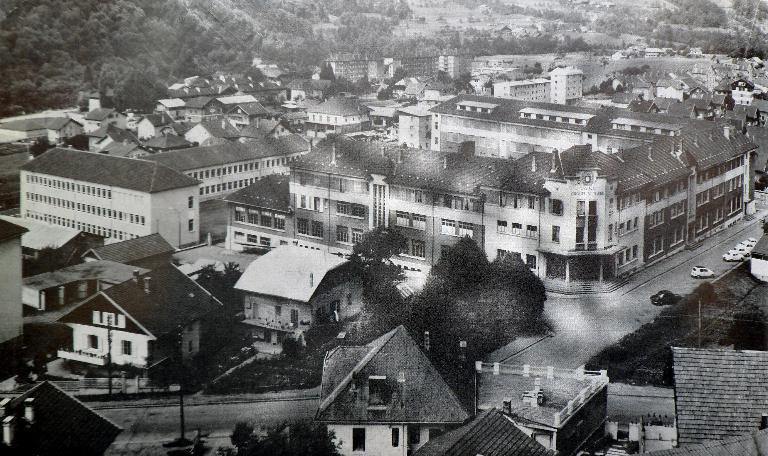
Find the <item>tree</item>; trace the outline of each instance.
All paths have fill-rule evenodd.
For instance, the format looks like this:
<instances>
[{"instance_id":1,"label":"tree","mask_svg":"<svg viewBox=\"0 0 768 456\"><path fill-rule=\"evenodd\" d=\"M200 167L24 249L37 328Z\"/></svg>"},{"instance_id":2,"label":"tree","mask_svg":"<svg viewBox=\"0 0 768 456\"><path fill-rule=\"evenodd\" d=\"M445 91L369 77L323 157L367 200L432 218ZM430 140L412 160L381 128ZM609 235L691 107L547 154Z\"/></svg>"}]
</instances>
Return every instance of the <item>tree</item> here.
<instances>
[{"instance_id":1,"label":"tree","mask_svg":"<svg viewBox=\"0 0 768 456\"><path fill-rule=\"evenodd\" d=\"M469 290L477 286L483 282L489 272L489 263L485 254L479 247L475 241L467 236L461 239L444 254L433 268L432 274L448 281L454 289L460 292Z\"/></svg>"},{"instance_id":2,"label":"tree","mask_svg":"<svg viewBox=\"0 0 768 456\"><path fill-rule=\"evenodd\" d=\"M321 80L326 80L335 81L336 79L333 69L329 63L323 63L321 67L321 68L319 76Z\"/></svg>"},{"instance_id":3,"label":"tree","mask_svg":"<svg viewBox=\"0 0 768 456\"><path fill-rule=\"evenodd\" d=\"M64 140L64 144L68 147L74 148L79 150L88 151L89 149L89 143L88 136L84 134L80 134L73 136Z\"/></svg>"},{"instance_id":4,"label":"tree","mask_svg":"<svg viewBox=\"0 0 768 456\"><path fill-rule=\"evenodd\" d=\"M54 147L49 141L47 137L40 137L34 141L29 150L32 157L36 157L42 154L48 150Z\"/></svg>"},{"instance_id":5,"label":"tree","mask_svg":"<svg viewBox=\"0 0 768 456\"><path fill-rule=\"evenodd\" d=\"M279 425L270 429L265 437L260 438L253 433L253 427L246 423L238 423L233 431L230 439L237 449L238 456L302 456L306 455L321 456L339 456L338 448L334 441L335 437L333 433L328 431L326 426L305 421L299 421L289 426L285 424Z\"/></svg>"}]
</instances>

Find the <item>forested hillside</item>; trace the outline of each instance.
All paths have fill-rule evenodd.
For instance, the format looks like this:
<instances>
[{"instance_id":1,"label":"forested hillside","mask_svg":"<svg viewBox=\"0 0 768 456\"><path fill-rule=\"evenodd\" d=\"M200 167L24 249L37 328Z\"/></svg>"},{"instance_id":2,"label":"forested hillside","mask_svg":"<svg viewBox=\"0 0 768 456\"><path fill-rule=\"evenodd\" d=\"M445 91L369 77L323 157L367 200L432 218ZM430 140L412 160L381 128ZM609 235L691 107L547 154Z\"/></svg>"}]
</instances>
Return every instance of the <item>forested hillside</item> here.
<instances>
[{"instance_id":1,"label":"forested hillside","mask_svg":"<svg viewBox=\"0 0 768 456\"><path fill-rule=\"evenodd\" d=\"M7 0L0 4L0 92L0 115L75 105L79 90L114 90L116 103L121 107L147 108L170 81L195 74L208 74L216 70L243 70L249 67L254 56L260 56L295 65L297 70L307 70L321 62L333 44L351 49L382 38L379 34L388 34L393 23L408 15L408 7L401 1L347 0L162 0ZM314 31L314 25L333 19L334 25L330 32L319 34Z\"/></svg>"}]
</instances>

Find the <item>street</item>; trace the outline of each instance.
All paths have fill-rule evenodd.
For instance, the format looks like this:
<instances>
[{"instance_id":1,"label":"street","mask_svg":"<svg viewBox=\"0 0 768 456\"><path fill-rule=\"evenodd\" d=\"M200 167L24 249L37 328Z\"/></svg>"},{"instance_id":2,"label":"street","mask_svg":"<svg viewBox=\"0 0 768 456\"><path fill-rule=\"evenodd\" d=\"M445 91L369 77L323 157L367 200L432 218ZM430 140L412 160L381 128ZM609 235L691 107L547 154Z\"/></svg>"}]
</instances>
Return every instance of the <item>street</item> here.
<instances>
[{"instance_id":1,"label":"street","mask_svg":"<svg viewBox=\"0 0 768 456\"><path fill-rule=\"evenodd\" d=\"M753 221L742 222L705 240L699 248L691 251L685 250L634 275L627 284L615 292L605 296L548 296L545 307L545 313L552 323L554 333L550 337L520 338L490 354L486 361L570 368L575 368L584 364L596 353L653 319L662 309L650 304L650 296L660 290L667 289L679 294L688 294L703 281L689 277L692 266L699 265L711 268L718 278L740 264L723 262L722 255L740 241L749 237L761 238L762 232L761 218L767 214L762 210Z\"/></svg>"}]
</instances>

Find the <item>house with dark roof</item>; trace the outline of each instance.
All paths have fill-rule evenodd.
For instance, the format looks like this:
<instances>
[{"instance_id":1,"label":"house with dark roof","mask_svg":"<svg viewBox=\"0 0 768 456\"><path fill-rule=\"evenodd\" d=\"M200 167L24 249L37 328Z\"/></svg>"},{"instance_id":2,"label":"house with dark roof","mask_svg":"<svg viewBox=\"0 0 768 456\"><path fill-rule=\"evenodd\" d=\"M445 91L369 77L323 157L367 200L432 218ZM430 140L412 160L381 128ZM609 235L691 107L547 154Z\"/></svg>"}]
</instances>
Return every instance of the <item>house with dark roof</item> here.
<instances>
[{"instance_id":1,"label":"house with dark roof","mask_svg":"<svg viewBox=\"0 0 768 456\"><path fill-rule=\"evenodd\" d=\"M158 100L155 106L155 112L165 112L169 114L173 119L179 119L183 118L183 114L185 109L185 101L179 98L170 98L166 99L162 99Z\"/></svg>"},{"instance_id":2,"label":"house with dark roof","mask_svg":"<svg viewBox=\"0 0 768 456\"><path fill-rule=\"evenodd\" d=\"M247 102L240 102L233 104L229 104L225 105L226 109L225 114L229 121L238 128L251 125L257 121L257 119L267 118L270 114L258 101L249 101Z\"/></svg>"},{"instance_id":3,"label":"house with dark roof","mask_svg":"<svg viewBox=\"0 0 768 456\"><path fill-rule=\"evenodd\" d=\"M294 226L290 201L289 185L290 177L285 175L276 174L266 176L243 188L231 193L224 197L227 204L230 221L227 226L226 247L230 250L241 251L251 249L267 249L292 243Z\"/></svg>"},{"instance_id":4,"label":"house with dark roof","mask_svg":"<svg viewBox=\"0 0 768 456\"><path fill-rule=\"evenodd\" d=\"M66 117L46 117L42 118L31 118L7 121L0 124L0 143L7 143L19 141L26 141L41 138L47 139L50 144L61 144L63 140L83 133L83 127L81 123L73 119Z\"/></svg>"},{"instance_id":5,"label":"house with dark roof","mask_svg":"<svg viewBox=\"0 0 768 456\"><path fill-rule=\"evenodd\" d=\"M324 138L328 134L343 134L362 131L370 129L370 120L368 116L368 108L360 104L358 99L350 97L335 97L307 109L307 120L305 124L306 132L308 137Z\"/></svg>"},{"instance_id":6,"label":"house with dark roof","mask_svg":"<svg viewBox=\"0 0 768 456\"><path fill-rule=\"evenodd\" d=\"M223 116L207 118L193 127L184 134L184 138L191 143L200 146L219 144L229 141L236 141L241 137L240 130L229 120Z\"/></svg>"},{"instance_id":7,"label":"house with dark roof","mask_svg":"<svg viewBox=\"0 0 768 456\"><path fill-rule=\"evenodd\" d=\"M517 428L512 419L497 408L491 408L480 413L471 421L463 426L430 440L415 452L412 456L472 456L483 455L506 456L554 456L554 452L546 448L521 430Z\"/></svg>"},{"instance_id":8,"label":"house with dark roof","mask_svg":"<svg viewBox=\"0 0 768 456\"><path fill-rule=\"evenodd\" d=\"M23 393L15 395L0 393L0 410L3 427L3 439L0 445L0 453L11 456L34 455L67 455L100 456L110 447L122 429L52 383L45 380Z\"/></svg>"},{"instance_id":9,"label":"house with dark roof","mask_svg":"<svg viewBox=\"0 0 768 456\"><path fill-rule=\"evenodd\" d=\"M586 371L581 368L576 370L526 365L519 366L496 363L490 364L477 361L476 366L477 409L482 410L500 408L502 413L512 421L516 427L547 449L564 456L574 455L588 443L602 438L607 415L608 379L606 371Z\"/></svg>"},{"instance_id":10,"label":"house with dark roof","mask_svg":"<svg viewBox=\"0 0 768 456\"><path fill-rule=\"evenodd\" d=\"M172 126L174 120L166 111L153 114L147 114L140 119L137 124L136 134L140 140L145 140L157 136L174 133Z\"/></svg>"},{"instance_id":11,"label":"house with dark roof","mask_svg":"<svg viewBox=\"0 0 768 456\"><path fill-rule=\"evenodd\" d=\"M142 274L136 271L133 278L95 294L69 311L58 320L71 328L71 346L58 350L58 357L95 366L105 366L108 360L117 365L128 365L148 369L161 365L181 352L184 359L195 357L206 342L204 320L213 313L220 311L222 304L207 291L173 265L170 264Z\"/></svg>"},{"instance_id":12,"label":"house with dark roof","mask_svg":"<svg viewBox=\"0 0 768 456\"><path fill-rule=\"evenodd\" d=\"M400 326L363 346L339 346L325 354L319 406L314 420L327 425L335 435L341 455L350 456L373 451L382 456L397 456L415 451L434 438L464 424L472 415L403 326Z\"/></svg>"},{"instance_id":13,"label":"house with dark roof","mask_svg":"<svg viewBox=\"0 0 768 456\"><path fill-rule=\"evenodd\" d=\"M199 181L179 171L153 161L126 158L55 147L21 167L21 213L24 218L30 218L50 224L71 228L119 241L159 233L175 247L199 241L198 212Z\"/></svg>"},{"instance_id":14,"label":"house with dark roof","mask_svg":"<svg viewBox=\"0 0 768 456\"><path fill-rule=\"evenodd\" d=\"M687 444L678 448L645 453L651 456L733 456L737 455L742 456L768 456L768 429L764 426L768 426L768 421L760 430L749 434L725 438L721 440L695 444Z\"/></svg>"},{"instance_id":15,"label":"house with dark roof","mask_svg":"<svg viewBox=\"0 0 768 456\"><path fill-rule=\"evenodd\" d=\"M126 123L127 119L125 114L119 112L112 108L103 108L99 107L88 112L83 118L84 122L83 128L86 133L96 130L108 124L112 124L122 129L126 129Z\"/></svg>"},{"instance_id":16,"label":"house with dark roof","mask_svg":"<svg viewBox=\"0 0 768 456\"><path fill-rule=\"evenodd\" d=\"M760 351L717 349L705 349L672 347L675 389L675 405L677 421L678 444L683 447L693 444L710 443L738 436L747 436L766 426L764 417L768 408L768 388L763 380L768 366L768 352Z\"/></svg>"},{"instance_id":17,"label":"house with dark roof","mask_svg":"<svg viewBox=\"0 0 768 456\"><path fill-rule=\"evenodd\" d=\"M17 359L22 341L22 273L21 238L27 230L22 226L0 219L0 262L3 266L0 272L0 294L3 298L0 302L0 355L5 359ZM12 375L13 367L0 368L0 374Z\"/></svg>"},{"instance_id":18,"label":"house with dark roof","mask_svg":"<svg viewBox=\"0 0 768 456\"><path fill-rule=\"evenodd\" d=\"M192 146L192 144L186 140L183 136L179 136L175 134L163 134L165 135L155 136L144 141L142 144L144 148L154 153L159 152L163 152L180 149L184 149Z\"/></svg>"},{"instance_id":19,"label":"house with dark roof","mask_svg":"<svg viewBox=\"0 0 768 456\"><path fill-rule=\"evenodd\" d=\"M89 142L89 151L94 152L100 152L112 143L121 144L138 144L139 141L135 134L129 130L117 127L115 124L107 123L95 130L88 132L87 135Z\"/></svg>"},{"instance_id":20,"label":"house with dark roof","mask_svg":"<svg viewBox=\"0 0 768 456\"><path fill-rule=\"evenodd\" d=\"M171 258L176 249L171 245L158 233L113 243L90 249L82 254L81 258L86 262L97 261L109 261L138 267L151 268L166 265L171 262Z\"/></svg>"},{"instance_id":21,"label":"house with dark roof","mask_svg":"<svg viewBox=\"0 0 768 456\"><path fill-rule=\"evenodd\" d=\"M198 123L207 115L213 114L206 109L209 104L214 98L210 96L195 96L197 97L189 98L184 100L185 104L184 109L181 115L187 122Z\"/></svg>"},{"instance_id":22,"label":"house with dark roof","mask_svg":"<svg viewBox=\"0 0 768 456\"><path fill-rule=\"evenodd\" d=\"M103 245L103 238L98 236L89 234L73 228L52 225L30 218L23 218L0 215L0 219L22 226L27 230L22 237L22 255L26 258L37 259L41 251L47 249L53 249L62 258L66 258L73 262L83 252L92 247Z\"/></svg>"}]
</instances>

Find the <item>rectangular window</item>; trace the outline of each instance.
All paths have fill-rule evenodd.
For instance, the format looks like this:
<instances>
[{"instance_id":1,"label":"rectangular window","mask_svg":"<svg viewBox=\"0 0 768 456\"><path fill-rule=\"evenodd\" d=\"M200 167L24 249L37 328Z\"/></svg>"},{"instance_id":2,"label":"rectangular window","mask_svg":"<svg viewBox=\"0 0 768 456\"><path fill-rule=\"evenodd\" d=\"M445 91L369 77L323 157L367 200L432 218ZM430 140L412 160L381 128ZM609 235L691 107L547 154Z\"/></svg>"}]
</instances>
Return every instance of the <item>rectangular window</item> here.
<instances>
[{"instance_id":1,"label":"rectangular window","mask_svg":"<svg viewBox=\"0 0 768 456\"><path fill-rule=\"evenodd\" d=\"M456 223L454 220L442 219L441 222L441 234L448 235L456 235Z\"/></svg>"},{"instance_id":2,"label":"rectangular window","mask_svg":"<svg viewBox=\"0 0 768 456\"><path fill-rule=\"evenodd\" d=\"M357 204L352 204L351 213L352 217L358 217L362 218L365 217L366 210L365 206Z\"/></svg>"},{"instance_id":3,"label":"rectangular window","mask_svg":"<svg viewBox=\"0 0 768 456\"><path fill-rule=\"evenodd\" d=\"M526 236L534 238L538 235L537 231L537 227L533 225L527 225L526 228Z\"/></svg>"},{"instance_id":4,"label":"rectangular window","mask_svg":"<svg viewBox=\"0 0 768 456\"><path fill-rule=\"evenodd\" d=\"M260 239L260 245L268 247L271 246L271 239L267 237L262 236Z\"/></svg>"},{"instance_id":5,"label":"rectangular window","mask_svg":"<svg viewBox=\"0 0 768 456\"><path fill-rule=\"evenodd\" d=\"M551 202L551 206L550 210L553 215L558 215L558 216L563 214L563 204L562 200L556 199L552 199Z\"/></svg>"},{"instance_id":6,"label":"rectangular window","mask_svg":"<svg viewBox=\"0 0 768 456\"><path fill-rule=\"evenodd\" d=\"M337 213L339 214L346 215L350 215L351 213L351 207L350 203L346 202L338 201L337 204Z\"/></svg>"},{"instance_id":7,"label":"rectangular window","mask_svg":"<svg viewBox=\"0 0 768 456\"><path fill-rule=\"evenodd\" d=\"M337 242L346 243L350 242L349 241L349 231L347 226L337 225L336 230L336 236Z\"/></svg>"},{"instance_id":8,"label":"rectangular window","mask_svg":"<svg viewBox=\"0 0 768 456\"><path fill-rule=\"evenodd\" d=\"M193 208L194 206L194 197L190 196L188 198L188 208Z\"/></svg>"},{"instance_id":9,"label":"rectangular window","mask_svg":"<svg viewBox=\"0 0 768 456\"><path fill-rule=\"evenodd\" d=\"M560 227L558 226L554 226L553 224L552 229L552 242L557 243L561 242L560 241Z\"/></svg>"},{"instance_id":10,"label":"rectangular window","mask_svg":"<svg viewBox=\"0 0 768 456\"><path fill-rule=\"evenodd\" d=\"M297 232L300 234L304 235L308 235L309 233L309 222L307 219L301 218L296 219Z\"/></svg>"},{"instance_id":11,"label":"rectangular window","mask_svg":"<svg viewBox=\"0 0 768 456\"><path fill-rule=\"evenodd\" d=\"M234 217L236 222L240 222L244 223L246 220L246 216L245 209L241 207L236 207L235 210L235 215Z\"/></svg>"},{"instance_id":12,"label":"rectangular window","mask_svg":"<svg viewBox=\"0 0 768 456\"><path fill-rule=\"evenodd\" d=\"M535 270L537 266L537 257L534 255L526 255L526 263L529 268Z\"/></svg>"},{"instance_id":13,"label":"rectangular window","mask_svg":"<svg viewBox=\"0 0 768 456\"><path fill-rule=\"evenodd\" d=\"M284 230L285 228L285 216L281 214L275 214L274 223L274 228L280 230Z\"/></svg>"},{"instance_id":14,"label":"rectangular window","mask_svg":"<svg viewBox=\"0 0 768 456\"><path fill-rule=\"evenodd\" d=\"M98 336L94 335L88 335L88 347L92 349L98 349L99 347L99 341Z\"/></svg>"},{"instance_id":15,"label":"rectangular window","mask_svg":"<svg viewBox=\"0 0 768 456\"><path fill-rule=\"evenodd\" d=\"M400 429L396 427L391 429L391 439L392 447L399 447L400 437Z\"/></svg>"},{"instance_id":16,"label":"rectangular window","mask_svg":"<svg viewBox=\"0 0 768 456\"><path fill-rule=\"evenodd\" d=\"M365 433L365 428L352 428L352 447L353 451L365 451L365 443L366 437Z\"/></svg>"},{"instance_id":17,"label":"rectangular window","mask_svg":"<svg viewBox=\"0 0 768 456\"><path fill-rule=\"evenodd\" d=\"M188 230L189 232L193 232L194 230L194 219L189 219L188 222Z\"/></svg>"},{"instance_id":18,"label":"rectangular window","mask_svg":"<svg viewBox=\"0 0 768 456\"><path fill-rule=\"evenodd\" d=\"M425 215L417 214L412 214L412 227L421 230L425 230L426 228L426 217Z\"/></svg>"},{"instance_id":19,"label":"rectangular window","mask_svg":"<svg viewBox=\"0 0 768 456\"><path fill-rule=\"evenodd\" d=\"M408 212L398 211L396 211L396 225L398 226L405 227L409 227L410 225L410 216Z\"/></svg>"},{"instance_id":20,"label":"rectangular window","mask_svg":"<svg viewBox=\"0 0 768 456\"><path fill-rule=\"evenodd\" d=\"M132 353L132 345L131 341L123 340L121 344L122 346L122 354L125 355L130 356Z\"/></svg>"},{"instance_id":21,"label":"rectangular window","mask_svg":"<svg viewBox=\"0 0 768 456\"><path fill-rule=\"evenodd\" d=\"M363 230L361 229L357 229L353 228L352 231L352 242L354 243L358 243L362 240L363 234Z\"/></svg>"},{"instance_id":22,"label":"rectangular window","mask_svg":"<svg viewBox=\"0 0 768 456\"><path fill-rule=\"evenodd\" d=\"M507 229L507 221L502 220L498 220L497 223L497 232L500 233L506 233Z\"/></svg>"},{"instance_id":23,"label":"rectangular window","mask_svg":"<svg viewBox=\"0 0 768 456\"><path fill-rule=\"evenodd\" d=\"M311 224L311 235L315 237L323 237L323 223L318 221L312 221Z\"/></svg>"},{"instance_id":24,"label":"rectangular window","mask_svg":"<svg viewBox=\"0 0 768 456\"><path fill-rule=\"evenodd\" d=\"M425 258L426 254L425 253L425 242L418 240L411 240L411 255L415 257L421 258Z\"/></svg>"},{"instance_id":25,"label":"rectangular window","mask_svg":"<svg viewBox=\"0 0 768 456\"><path fill-rule=\"evenodd\" d=\"M470 223L462 222L458 222L458 235L463 237L466 236L470 237L474 237L474 225Z\"/></svg>"}]
</instances>

